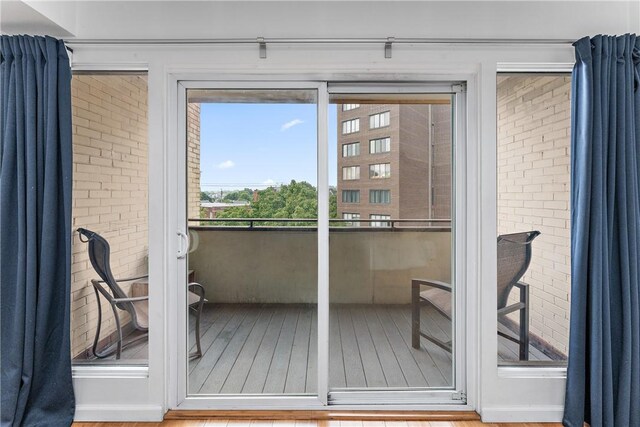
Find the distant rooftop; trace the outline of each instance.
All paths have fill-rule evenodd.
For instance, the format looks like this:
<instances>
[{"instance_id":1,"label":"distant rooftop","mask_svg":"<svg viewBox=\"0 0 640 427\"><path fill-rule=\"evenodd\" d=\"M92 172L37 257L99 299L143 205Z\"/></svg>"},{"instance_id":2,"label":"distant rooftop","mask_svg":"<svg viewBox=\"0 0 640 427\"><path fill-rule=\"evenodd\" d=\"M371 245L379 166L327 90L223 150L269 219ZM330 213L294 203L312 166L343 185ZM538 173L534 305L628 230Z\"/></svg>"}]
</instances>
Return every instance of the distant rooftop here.
<instances>
[{"instance_id":1,"label":"distant rooftop","mask_svg":"<svg viewBox=\"0 0 640 427\"><path fill-rule=\"evenodd\" d=\"M244 201L237 201L229 203L221 202L208 202L200 201L200 206L204 208L222 208L238 206L248 206L250 202Z\"/></svg>"}]
</instances>

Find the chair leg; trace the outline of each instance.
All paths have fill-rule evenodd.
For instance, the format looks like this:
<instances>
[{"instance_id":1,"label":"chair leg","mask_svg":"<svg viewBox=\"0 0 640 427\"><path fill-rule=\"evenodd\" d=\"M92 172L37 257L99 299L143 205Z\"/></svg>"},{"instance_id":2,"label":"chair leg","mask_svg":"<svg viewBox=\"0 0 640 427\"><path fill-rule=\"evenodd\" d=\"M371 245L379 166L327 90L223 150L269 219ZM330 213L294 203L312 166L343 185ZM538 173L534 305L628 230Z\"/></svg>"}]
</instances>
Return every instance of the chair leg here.
<instances>
[{"instance_id":1,"label":"chair leg","mask_svg":"<svg viewBox=\"0 0 640 427\"><path fill-rule=\"evenodd\" d=\"M412 294L411 298L412 316L412 347L416 349L420 349L420 284L412 282L412 288L411 290Z\"/></svg>"},{"instance_id":2,"label":"chair leg","mask_svg":"<svg viewBox=\"0 0 640 427\"><path fill-rule=\"evenodd\" d=\"M521 361L529 361L529 290L528 286L520 288L520 299L524 306L520 311L520 327L519 336L520 340L519 353L519 357Z\"/></svg>"},{"instance_id":3,"label":"chair leg","mask_svg":"<svg viewBox=\"0 0 640 427\"><path fill-rule=\"evenodd\" d=\"M201 345L200 330L200 325L201 317L203 306L203 301L200 301L198 305L197 315L196 320L196 326L195 330L196 336L196 348L197 348L195 357L199 359L202 355Z\"/></svg>"},{"instance_id":4,"label":"chair leg","mask_svg":"<svg viewBox=\"0 0 640 427\"><path fill-rule=\"evenodd\" d=\"M94 291L96 295L97 306L98 310L98 316L96 330L92 350L93 355L97 358L102 358L108 355L101 353L97 351L97 346L98 346L101 329L102 317L102 310L98 291L94 286Z\"/></svg>"},{"instance_id":5,"label":"chair leg","mask_svg":"<svg viewBox=\"0 0 640 427\"><path fill-rule=\"evenodd\" d=\"M102 314L102 310L100 304L98 304L98 322L92 350L94 356L101 359L108 357L115 353L116 355L116 360L120 359L123 346L123 339L119 316L117 309L113 303L112 308L116 325L116 329L118 338L114 348L114 344L112 344L102 351L97 350L101 328Z\"/></svg>"},{"instance_id":6,"label":"chair leg","mask_svg":"<svg viewBox=\"0 0 640 427\"><path fill-rule=\"evenodd\" d=\"M119 360L121 357L122 348L123 340L122 331L119 316L115 304L112 304L113 311L116 324L116 328L118 336L116 355L116 360Z\"/></svg>"}]
</instances>

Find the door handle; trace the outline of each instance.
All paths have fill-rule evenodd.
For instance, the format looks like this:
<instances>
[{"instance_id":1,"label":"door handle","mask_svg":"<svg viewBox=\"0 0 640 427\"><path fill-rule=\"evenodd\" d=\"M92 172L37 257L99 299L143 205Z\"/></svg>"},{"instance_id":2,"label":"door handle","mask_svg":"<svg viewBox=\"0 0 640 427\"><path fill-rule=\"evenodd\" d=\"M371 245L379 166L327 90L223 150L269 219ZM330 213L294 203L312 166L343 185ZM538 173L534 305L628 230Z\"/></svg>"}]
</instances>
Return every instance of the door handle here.
<instances>
[{"instance_id":1,"label":"door handle","mask_svg":"<svg viewBox=\"0 0 640 427\"><path fill-rule=\"evenodd\" d=\"M182 259L185 258L188 252L190 243L189 235L181 231L178 231L177 234L179 238L177 256L178 259Z\"/></svg>"}]
</instances>

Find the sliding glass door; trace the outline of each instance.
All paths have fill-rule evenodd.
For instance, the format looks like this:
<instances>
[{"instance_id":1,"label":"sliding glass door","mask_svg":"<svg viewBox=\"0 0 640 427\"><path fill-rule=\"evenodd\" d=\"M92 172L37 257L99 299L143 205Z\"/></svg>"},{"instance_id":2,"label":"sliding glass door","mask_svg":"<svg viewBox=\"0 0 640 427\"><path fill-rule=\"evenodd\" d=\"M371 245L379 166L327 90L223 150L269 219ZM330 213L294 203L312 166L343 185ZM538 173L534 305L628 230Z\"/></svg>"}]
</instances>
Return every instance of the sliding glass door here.
<instances>
[{"instance_id":1,"label":"sliding glass door","mask_svg":"<svg viewBox=\"0 0 640 427\"><path fill-rule=\"evenodd\" d=\"M331 93L328 125L338 130L329 137L331 166L330 177L331 198L335 198L335 210L330 221L330 291L329 386L333 395L347 397L350 391L437 390L453 388L454 382L454 281L452 257L452 133L453 94L351 93Z\"/></svg>"},{"instance_id":2,"label":"sliding glass door","mask_svg":"<svg viewBox=\"0 0 640 427\"><path fill-rule=\"evenodd\" d=\"M456 273L456 204L455 167L463 93L453 85L380 85L256 82L183 82L179 85L182 192L178 226L182 296L174 309L180 314L179 383L184 407L296 407L319 408L329 404L395 404L464 403L462 331L459 312L461 290Z\"/></svg>"}]
</instances>

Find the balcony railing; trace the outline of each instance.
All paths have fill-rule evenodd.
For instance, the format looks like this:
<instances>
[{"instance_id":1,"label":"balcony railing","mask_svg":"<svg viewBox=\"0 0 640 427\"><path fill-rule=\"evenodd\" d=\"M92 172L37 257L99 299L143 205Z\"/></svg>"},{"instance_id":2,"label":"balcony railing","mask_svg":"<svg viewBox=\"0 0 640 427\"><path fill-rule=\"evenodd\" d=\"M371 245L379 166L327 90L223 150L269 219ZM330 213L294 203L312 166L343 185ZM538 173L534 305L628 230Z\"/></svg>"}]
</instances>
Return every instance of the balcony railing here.
<instances>
[{"instance_id":1,"label":"balcony railing","mask_svg":"<svg viewBox=\"0 0 640 427\"><path fill-rule=\"evenodd\" d=\"M362 229L367 231L412 230L450 231L451 225L451 219L329 219L329 225L332 231L346 230L351 231ZM254 229L274 229L278 230L294 228L298 230L302 229L317 230L317 218L188 218L190 227L199 228L211 228ZM360 224L367 224L367 227L361 228ZM374 222L376 226L371 226Z\"/></svg>"}]
</instances>

